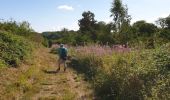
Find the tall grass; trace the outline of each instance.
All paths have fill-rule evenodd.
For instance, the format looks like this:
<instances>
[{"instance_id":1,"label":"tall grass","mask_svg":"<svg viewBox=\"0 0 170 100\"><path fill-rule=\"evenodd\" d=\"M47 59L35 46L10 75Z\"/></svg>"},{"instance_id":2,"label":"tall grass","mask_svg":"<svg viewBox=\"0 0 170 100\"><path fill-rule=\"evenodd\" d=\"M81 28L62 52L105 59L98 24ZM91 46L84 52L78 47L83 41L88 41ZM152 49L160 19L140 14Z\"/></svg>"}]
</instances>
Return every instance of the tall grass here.
<instances>
[{"instance_id":1,"label":"tall grass","mask_svg":"<svg viewBox=\"0 0 170 100\"><path fill-rule=\"evenodd\" d=\"M115 48L96 46L92 46L72 48L72 54L74 57L71 62L71 66L79 72L85 74L87 80L92 83L96 93L97 97L102 100L110 100L114 99L121 100L134 100L155 99L160 100L164 99L169 99L170 95L169 91L170 79L170 45L166 45L164 46L158 47L155 49L146 49L130 50L130 48L120 48L123 50L119 50L117 47Z\"/></svg>"}]
</instances>

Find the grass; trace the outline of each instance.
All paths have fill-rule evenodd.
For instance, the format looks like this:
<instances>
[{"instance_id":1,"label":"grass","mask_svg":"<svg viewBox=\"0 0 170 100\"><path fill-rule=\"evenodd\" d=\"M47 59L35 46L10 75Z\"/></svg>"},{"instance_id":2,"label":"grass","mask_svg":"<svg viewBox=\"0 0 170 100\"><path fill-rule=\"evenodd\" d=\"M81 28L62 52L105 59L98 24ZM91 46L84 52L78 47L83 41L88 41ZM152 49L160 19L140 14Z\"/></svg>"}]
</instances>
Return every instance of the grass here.
<instances>
[{"instance_id":1,"label":"grass","mask_svg":"<svg viewBox=\"0 0 170 100\"><path fill-rule=\"evenodd\" d=\"M11 98L12 97L16 99L19 98L23 98L19 95L25 96L27 95L31 96L30 95L34 94L34 90L36 92L38 91L36 91L38 87L37 88L37 83L42 79L42 75L43 74L39 73L39 67L36 67L38 66L36 65L40 63L31 63L33 64L27 65L22 64L19 68L15 69L17 68L7 68L0 71L0 73L4 75L5 76L2 76L0 80L4 80L3 85L1 86L0 87L4 87L4 90L0 91L2 92L0 95L1 99ZM36 59L31 59L34 60Z\"/></svg>"},{"instance_id":2,"label":"grass","mask_svg":"<svg viewBox=\"0 0 170 100\"><path fill-rule=\"evenodd\" d=\"M81 83L76 81L82 81L77 79L79 78L74 79L75 73L71 75L72 71L68 69L68 72L65 73L61 71L58 73L48 73L43 70L49 71L51 70L53 71L57 69L56 66L56 60L57 62L56 55L54 55L49 53L49 49L48 49L40 47L34 50L37 50L33 52L34 55L30 61L28 61L32 63L23 64L19 65L21 66L17 68L7 68L2 70L4 71L0 71L0 75L3 75L0 79L1 80L0 85L1 90L0 91L0 99L2 100L15 99L28 100L32 99L39 100L72 100L77 99L79 95L78 96L77 91L82 91L79 86L78 88L74 87L78 85L75 85Z\"/></svg>"}]
</instances>

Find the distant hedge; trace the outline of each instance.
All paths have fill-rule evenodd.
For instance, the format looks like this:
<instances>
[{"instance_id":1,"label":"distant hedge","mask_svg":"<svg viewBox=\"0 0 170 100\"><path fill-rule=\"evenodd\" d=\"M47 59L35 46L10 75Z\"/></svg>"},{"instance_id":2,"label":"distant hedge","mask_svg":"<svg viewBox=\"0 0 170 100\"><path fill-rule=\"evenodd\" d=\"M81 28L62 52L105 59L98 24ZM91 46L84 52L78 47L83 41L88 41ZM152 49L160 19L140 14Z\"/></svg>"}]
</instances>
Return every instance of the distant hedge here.
<instances>
[{"instance_id":1,"label":"distant hedge","mask_svg":"<svg viewBox=\"0 0 170 100\"><path fill-rule=\"evenodd\" d=\"M2 31L0 31L0 67L2 67L6 65L12 66L14 67L18 66L20 62L25 60L31 53L32 49L32 46L30 42L24 38L20 36L12 34L8 32Z\"/></svg>"}]
</instances>

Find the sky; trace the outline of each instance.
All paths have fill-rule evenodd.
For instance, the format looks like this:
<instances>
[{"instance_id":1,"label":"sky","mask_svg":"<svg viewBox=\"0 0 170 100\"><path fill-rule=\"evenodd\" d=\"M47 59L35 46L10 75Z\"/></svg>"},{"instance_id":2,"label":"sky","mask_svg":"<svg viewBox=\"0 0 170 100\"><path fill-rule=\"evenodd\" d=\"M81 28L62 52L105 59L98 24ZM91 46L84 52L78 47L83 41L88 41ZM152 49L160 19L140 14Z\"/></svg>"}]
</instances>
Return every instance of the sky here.
<instances>
[{"instance_id":1,"label":"sky","mask_svg":"<svg viewBox=\"0 0 170 100\"><path fill-rule=\"evenodd\" d=\"M85 11L90 11L94 13L95 15L95 19L98 21L104 21L107 23L111 21L112 21L110 10L112 1L114 0L0 0L0 20L5 19L3 20L8 20L12 19L17 21L19 22L24 21L28 21L33 29L38 32L51 31L58 31L62 29L63 28L67 28L70 30L78 30L78 20L82 18L82 13ZM123 4L126 4L128 8L129 15L131 15L132 19L132 23L139 20L145 20L148 22L152 22L152 23L160 17L167 17L170 13L170 0L122 0Z\"/></svg>"}]
</instances>

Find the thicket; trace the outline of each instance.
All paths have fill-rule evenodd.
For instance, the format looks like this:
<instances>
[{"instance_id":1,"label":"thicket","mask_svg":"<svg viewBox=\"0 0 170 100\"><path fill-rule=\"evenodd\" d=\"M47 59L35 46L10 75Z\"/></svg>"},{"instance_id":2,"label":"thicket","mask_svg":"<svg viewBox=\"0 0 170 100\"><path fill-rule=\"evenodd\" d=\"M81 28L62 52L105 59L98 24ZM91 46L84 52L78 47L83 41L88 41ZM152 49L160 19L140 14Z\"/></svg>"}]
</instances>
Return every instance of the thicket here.
<instances>
[{"instance_id":1,"label":"thicket","mask_svg":"<svg viewBox=\"0 0 170 100\"><path fill-rule=\"evenodd\" d=\"M6 32L16 35L21 36L26 39L37 43L42 44L45 46L48 46L48 43L46 39L42 37L42 36L41 34L34 31L31 27L29 23L25 21L21 22L17 22L13 20L9 20L9 21L2 20L1 22L0 20L0 30Z\"/></svg>"},{"instance_id":2,"label":"thicket","mask_svg":"<svg viewBox=\"0 0 170 100\"><path fill-rule=\"evenodd\" d=\"M46 40L39 34L33 31L28 22L24 22L18 23L16 21L10 20L12 21L1 21L0 24L0 67L8 66L12 66L17 67L20 63L28 58L31 54L33 47L34 44L38 45L39 43L40 45L42 44L46 46L48 45Z\"/></svg>"},{"instance_id":3,"label":"thicket","mask_svg":"<svg viewBox=\"0 0 170 100\"><path fill-rule=\"evenodd\" d=\"M168 100L170 95L169 89L170 85L170 44L165 44L164 46L158 47L154 49L143 49L128 51L120 52L115 49L107 48L109 47L104 47L101 49L102 47L97 47L96 49L89 47L82 47L87 49L84 50L79 47L71 49L71 53L73 57L72 62L71 60L70 66L79 72L84 74L86 78L86 80L90 82L93 86L95 90L96 96L100 98L97 99L106 100L111 100L115 99L120 100L145 100L149 99L160 100ZM106 50L104 54L101 51ZM112 50L112 53L109 51Z\"/></svg>"},{"instance_id":4,"label":"thicket","mask_svg":"<svg viewBox=\"0 0 170 100\"><path fill-rule=\"evenodd\" d=\"M113 0L112 6L110 10L113 21L109 23L104 22L95 20L95 14L89 11L82 12L82 17L79 21L78 19L79 31L70 31L66 29L56 32L47 32L43 33L44 37L45 37L53 43L63 43L75 45L100 44L96 48L95 46L75 47L69 49L73 58L70 64L73 68L79 72L84 74L86 79L91 82L95 90L96 96L98 99L105 100L146 100L150 99L157 100L168 100L170 96L170 87L170 46L170 16L163 18L158 19L156 23L149 23L143 20L136 21L131 25L131 17L128 13L128 9L127 6L122 4L122 0ZM118 50L112 46L121 46L120 50L116 51ZM122 48L122 43L125 47ZM126 47L125 51L121 49L124 49Z\"/></svg>"},{"instance_id":5,"label":"thicket","mask_svg":"<svg viewBox=\"0 0 170 100\"><path fill-rule=\"evenodd\" d=\"M2 31L0 31L0 57L1 65L0 63L1 67L3 67L5 63L5 65L15 66L15 67L19 65L20 62L24 60L30 55L31 55L32 47L31 43L27 40L20 36L14 35L8 32Z\"/></svg>"}]
</instances>

